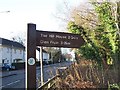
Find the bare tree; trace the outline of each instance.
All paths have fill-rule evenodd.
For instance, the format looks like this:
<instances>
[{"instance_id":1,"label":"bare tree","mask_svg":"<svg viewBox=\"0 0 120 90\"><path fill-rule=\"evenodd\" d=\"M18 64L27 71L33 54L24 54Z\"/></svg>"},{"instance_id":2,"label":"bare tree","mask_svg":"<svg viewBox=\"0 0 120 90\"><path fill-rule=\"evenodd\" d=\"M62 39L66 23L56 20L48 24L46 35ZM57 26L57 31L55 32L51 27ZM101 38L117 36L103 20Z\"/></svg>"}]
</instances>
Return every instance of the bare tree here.
<instances>
[{"instance_id":1,"label":"bare tree","mask_svg":"<svg viewBox=\"0 0 120 90\"><path fill-rule=\"evenodd\" d=\"M23 45L25 46L25 42L26 40L25 36L25 32L23 33L19 33L11 37L12 40L18 42Z\"/></svg>"}]
</instances>

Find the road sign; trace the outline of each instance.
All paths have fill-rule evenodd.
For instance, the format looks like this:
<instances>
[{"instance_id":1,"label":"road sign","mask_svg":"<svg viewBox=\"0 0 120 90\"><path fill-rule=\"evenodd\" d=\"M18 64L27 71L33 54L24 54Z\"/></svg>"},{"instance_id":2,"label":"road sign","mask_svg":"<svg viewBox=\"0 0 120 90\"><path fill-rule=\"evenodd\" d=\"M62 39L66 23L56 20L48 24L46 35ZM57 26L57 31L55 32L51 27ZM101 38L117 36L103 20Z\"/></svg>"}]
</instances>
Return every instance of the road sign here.
<instances>
[{"instance_id":1,"label":"road sign","mask_svg":"<svg viewBox=\"0 0 120 90\"><path fill-rule=\"evenodd\" d=\"M35 63L35 59L33 58L29 58L28 61L29 66L30 65L34 65Z\"/></svg>"},{"instance_id":2,"label":"road sign","mask_svg":"<svg viewBox=\"0 0 120 90\"><path fill-rule=\"evenodd\" d=\"M35 60L36 56L36 46L52 47L59 47L74 48L78 48L82 45L84 44L84 40L83 39L80 35L76 34L64 33L60 32L56 32L40 31L36 30L36 24L34 24L30 23L29 25L28 23L27 44L27 56L26 71L27 72L26 75L26 86L27 90L36 90L36 58ZM42 67L42 61L43 61L41 57L41 81L43 82L42 69L43 65ZM41 56L42 58L42 54L41 52ZM42 52L42 47L41 50Z\"/></svg>"},{"instance_id":3,"label":"road sign","mask_svg":"<svg viewBox=\"0 0 120 90\"><path fill-rule=\"evenodd\" d=\"M67 33L57 32L42 31L40 31L36 30L36 45L38 46L53 47L59 47L74 48L78 48L82 45L84 44L84 40L83 39L80 35L76 34Z\"/></svg>"}]
</instances>

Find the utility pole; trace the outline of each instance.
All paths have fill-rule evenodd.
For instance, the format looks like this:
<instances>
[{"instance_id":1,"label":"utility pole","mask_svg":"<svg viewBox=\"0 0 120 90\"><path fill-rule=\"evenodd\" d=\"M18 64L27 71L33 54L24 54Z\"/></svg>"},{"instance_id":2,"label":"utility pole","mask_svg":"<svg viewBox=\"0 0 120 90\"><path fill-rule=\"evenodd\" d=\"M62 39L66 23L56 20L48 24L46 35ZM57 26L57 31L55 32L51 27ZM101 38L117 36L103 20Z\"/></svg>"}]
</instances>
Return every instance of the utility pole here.
<instances>
[{"instance_id":1,"label":"utility pole","mask_svg":"<svg viewBox=\"0 0 120 90\"><path fill-rule=\"evenodd\" d=\"M1 11L0 13L10 13L10 11Z\"/></svg>"}]
</instances>

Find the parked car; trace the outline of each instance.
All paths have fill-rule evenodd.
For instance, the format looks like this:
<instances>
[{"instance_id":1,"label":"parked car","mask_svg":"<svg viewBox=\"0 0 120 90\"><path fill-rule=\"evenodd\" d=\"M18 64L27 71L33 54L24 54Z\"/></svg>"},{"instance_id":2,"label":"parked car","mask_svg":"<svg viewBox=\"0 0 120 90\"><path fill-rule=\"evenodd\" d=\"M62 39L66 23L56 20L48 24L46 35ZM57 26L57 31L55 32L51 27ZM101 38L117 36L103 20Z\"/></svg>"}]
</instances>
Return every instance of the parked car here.
<instances>
[{"instance_id":1,"label":"parked car","mask_svg":"<svg viewBox=\"0 0 120 90\"><path fill-rule=\"evenodd\" d=\"M15 67L8 64L9 63L4 63L2 67L2 70L7 70L7 71L15 69Z\"/></svg>"}]
</instances>

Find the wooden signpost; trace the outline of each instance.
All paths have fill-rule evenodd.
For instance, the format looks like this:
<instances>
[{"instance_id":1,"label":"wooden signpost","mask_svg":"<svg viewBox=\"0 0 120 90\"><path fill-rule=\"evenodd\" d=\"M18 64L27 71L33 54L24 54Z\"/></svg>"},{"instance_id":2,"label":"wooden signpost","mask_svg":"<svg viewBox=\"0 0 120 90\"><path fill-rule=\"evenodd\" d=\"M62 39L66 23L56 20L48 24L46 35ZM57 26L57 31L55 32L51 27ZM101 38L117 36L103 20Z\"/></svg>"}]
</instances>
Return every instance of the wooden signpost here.
<instances>
[{"instance_id":1,"label":"wooden signpost","mask_svg":"<svg viewBox=\"0 0 120 90\"><path fill-rule=\"evenodd\" d=\"M36 30L36 24L29 23L28 25L27 42L27 57L26 72L26 87L28 90L30 89L34 90L33 89L35 90L36 88L36 47L38 46L53 47L59 47L74 48L78 48L82 45L84 44L84 40L83 39L80 35L76 34L67 33L57 32L42 31ZM41 72L42 73L42 69ZM40 74L42 75L44 74ZM42 63L42 60L41 61Z\"/></svg>"},{"instance_id":2,"label":"wooden signpost","mask_svg":"<svg viewBox=\"0 0 120 90\"><path fill-rule=\"evenodd\" d=\"M27 61L26 66L27 64L26 69L26 77L27 75L26 80L26 87L28 90L33 89L33 90L36 89L36 25L34 24L28 24L28 31L27 35L28 33L27 38ZM34 62L35 59L35 64ZM30 60L31 59L33 60Z\"/></svg>"}]
</instances>

